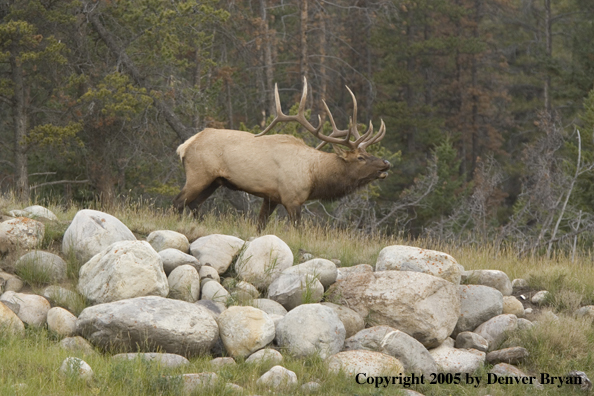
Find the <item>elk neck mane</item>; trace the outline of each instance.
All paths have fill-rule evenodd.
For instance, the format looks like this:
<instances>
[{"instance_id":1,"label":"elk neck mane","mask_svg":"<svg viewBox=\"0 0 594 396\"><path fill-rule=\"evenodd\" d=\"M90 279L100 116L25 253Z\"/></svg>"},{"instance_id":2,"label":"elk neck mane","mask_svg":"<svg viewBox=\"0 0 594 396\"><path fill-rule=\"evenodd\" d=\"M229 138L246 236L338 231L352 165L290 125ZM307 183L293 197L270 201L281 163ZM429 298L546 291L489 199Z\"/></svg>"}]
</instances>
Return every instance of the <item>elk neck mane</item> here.
<instances>
[{"instance_id":1,"label":"elk neck mane","mask_svg":"<svg viewBox=\"0 0 594 396\"><path fill-rule=\"evenodd\" d=\"M312 169L313 186L308 199L318 199L327 200L340 198L351 193L366 184L367 181L353 177L348 171L348 164L335 153L318 152L321 154L320 159L311 166L318 169Z\"/></svg>"}]
</instances>

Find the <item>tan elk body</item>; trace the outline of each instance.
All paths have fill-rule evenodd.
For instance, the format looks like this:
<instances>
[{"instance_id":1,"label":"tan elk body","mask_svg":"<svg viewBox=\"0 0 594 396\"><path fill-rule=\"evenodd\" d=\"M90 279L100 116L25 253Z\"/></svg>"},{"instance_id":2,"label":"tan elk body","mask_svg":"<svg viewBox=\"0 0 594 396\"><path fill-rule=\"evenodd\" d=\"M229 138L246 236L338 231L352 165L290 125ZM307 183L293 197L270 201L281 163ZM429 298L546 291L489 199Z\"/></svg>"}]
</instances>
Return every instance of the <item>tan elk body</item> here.
<instances>
[{"instance_id":1,"label":"tan elk body","mask_svg":"<svg viewBox=\"0 0 594 396\"><path fill-rule=\"evenodd\" d=\"M178 147L177 152L182 160L186 173L186 184L173 203L181 212L186 205L194 209L203 202L220 186L243 191L264 198L259 217L259 229L264 228L269 217L279 203L286 208L292 223L300 222L301 205L308 200L339 198L376 179L386 177L390 164L365 152L365 147L380 140L385 132L383 124L378 134L372 136L372 126L362 137L353 128L343 131L337 130L328 110L334 129L331 135L326 136L319 133L321 127L314 128L303 116L306 91L305 87L298 116L287 116L281 113L277 90L277 117L269 127L259 135L241 131L208 128L197 134ZM286 135L261 136L278 122L297 120L319 138L334 145L335 153L327 153L308 146L302 140ZM339 144L346 146L351 150L340 149ZM354 117L356 129L356 105L355 101ZM350 136L354 136L357 141L350 141Z\"/></svg>"}]
</instances>

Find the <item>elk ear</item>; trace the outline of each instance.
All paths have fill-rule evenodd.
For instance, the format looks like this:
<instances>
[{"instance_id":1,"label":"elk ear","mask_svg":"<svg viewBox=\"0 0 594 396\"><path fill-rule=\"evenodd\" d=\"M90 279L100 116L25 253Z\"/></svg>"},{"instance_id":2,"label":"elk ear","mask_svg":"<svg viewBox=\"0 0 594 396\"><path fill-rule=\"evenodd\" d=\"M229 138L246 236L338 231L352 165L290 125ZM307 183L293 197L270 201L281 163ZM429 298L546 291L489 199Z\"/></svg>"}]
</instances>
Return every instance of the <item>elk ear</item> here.
<instances>
[{"instance_id":1,"label":"elk ear","mask_svg":"<svg viewBox=\"0 0 594 396\"><path fill-rule=\"evenodd\" d=\"M341 146L332 144L332 146L335 153L341 158L346 160L346 157L347 151L342 148Z\"/></svg>"}]
</instances>

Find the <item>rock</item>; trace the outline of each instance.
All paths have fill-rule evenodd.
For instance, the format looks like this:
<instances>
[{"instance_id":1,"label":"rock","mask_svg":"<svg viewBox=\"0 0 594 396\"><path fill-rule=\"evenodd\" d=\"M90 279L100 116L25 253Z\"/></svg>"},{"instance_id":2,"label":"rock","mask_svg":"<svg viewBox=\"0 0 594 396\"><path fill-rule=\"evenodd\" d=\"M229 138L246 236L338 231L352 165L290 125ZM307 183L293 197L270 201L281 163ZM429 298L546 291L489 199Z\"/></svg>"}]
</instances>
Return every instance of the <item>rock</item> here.
<instances>
[{"instance_id":1,"label":"rock","mask_svg":"<svg viewBox=\"0 0 594 396\"><path fill-rule=\"evenodd\" d=\"M19 292L23 289L24 284L19 278L11 274L0 271L0 285L3 284L3 287L0 287L0 293L10 291Z\"/></svg>"},{"instance_id":2,"label":"rock","mask_svg":"<svg viewBox=\"0 0 594 396\"><path fill-rule=\"evenodd\" d=\"M226 392L235 393L242 393L244 392L244 388L238 385L232 383L229 383L225 384L225 390Z\"/></svg>"},{"instance_id":3,"label":"rock","mask_svg":"<svg viewBox=\"0 0 594 396\"><path fill-rule=\"evenodd\" d=\"M578 309L574 313L576 317L580 318L585 317L583 318L593 319L594 321L594 305L590 305L588 306L584 306Z\"/></svg>"},{"instance_id":4,"label":"rock","mask_svg":"<svg viewBox=\"0 0 594 396\"><path fill-rule=\"evenodd\" d=\"M24 335L25 331L24 325L20 318L9 308L2 302L0 302L0 328L4 329L4 331L8 331L16 335Z\"/></svg>"},{"instance_id":5,"label":"rock","mask_svg":"<svg viewBox=\"0 0 594 396\"><path fill-rule=\"evenodd\" d=\"M138 350L146 352L154 352L161 351L178 354L185 356L195 356L209 351L219 337L218 325L206 309L196 304L153 296L147 296L93 306L85 309L79 316L77 323L78 332L93 344L104 349L115 348L124 351L134 352Z\"/></svg>"},{"instance_id":6,"label":"rock","mask_svg":"<svg viewBox=\"0 0 594 396\"><path fill-rule=\"evenodd\" d=\"M53 221L57 221L58 219L56 215L51 211L43 206L37 205L26 207L26 208L22 210L18 210L10 211L9 214L14 217L26 217L38 220Z\"/></svg>"},{"instance_id":7,"label":"rock","mask_svg":"<svg viewBox=\"0 0 594 396\"><path fill-rule=\"evenodd\" d=\"M517 323L517 329L520 330L527 330L532 328L533 326L534 328L534 323L529 320L522 318L518 318Z\"/></svg>"},{"instance_id":8,"label":"rock","mask_svg":"<svg viewBox=\"0 0 594 396\"><path fill-rule=\"evenodd\" d=\"M113 360L131 360L140 359L147 362L154 362L162 367L173 368L182 366L187 365L190 363L188 359L180 355L168 353L122 353L111 356Z\"/></svg>"},{"instance_id":9,"label":"rock","mask_svg":"<svg viewBox=\"0 0 594 396\"><path fill-rule=\"evenodd\" d=\"M22 275L23 273L34 274L39 281L44 280L44 283L63 281L66 277L67 264L63 259L56 255L48 252L36 250L24 255L18 259L15 265L15 269L17 273Z\"/></svg>"},{"instance_id":10,"label":"rock","mask_svg":"<svg viewBox=\"0 0 594 396\"><path fill-rule=\"evenodd\" d=\"M201 373L183 374L182 373L181 378L183 386L183 394L199 394L206 390L214 388L219 379L218 375L213 372L205 372ZM178 377L172 377L177 379Z\"/></svg>"},{"instance_id":11,"label":"rock","mask_svg":"<svg viewBox=\"0 0 594 396\"><path fill-rule=\"evenodd\" d=\"M158 253L162 260L163 264L163 268L166 274L168 275L176 268L183 265L192 265L198 272L202 266L194 256L185 253L179 250L170 248L159 251Z\"/></svg>"},{"instance_id":12,"label":"rock","mask_svg":"<svg viewBox=\"0 0 594 396\"><path fill-rule=\"evenodd\" d=\"M370 273L374 272L373 267L368 264L361 264L350 267L345 267L337 268L337 280L343 280L347 278L352 274L366 272Z\"/></svg>"},{"instance_id":13,"label":"rock","mask_svg":"<svg viewBox=\"0 0 594 396\"><path fill-rule=\"evenodd\" d=\"M288 268L282 271L283 274L297 274L304 275L309 274L316 278L326 288L327 288L336 281L338 273L336 265L332 261L320 258L316 258L303 263Z\"/></svg>"},{"instance_id":14,"label":"rock","mask_svg":"<svg viewBox=\"0 0 594 396\"><path fill-rule=\"evenodd\" d=\"M236 365L236 364L235 360L231 357L220 357L213 359L209 362L211 366L213 366L219 368L225 366L232 366Z\"/></svg>"},{"instance_id":15,"label":"rock","mask_svg":"<svg viewBox=\"0 0 594 396\"><path fill-rule=\"evenodd\" d=\"M305 393L314 393L319 391L321 387L321 386L319 383L311 381L313 382L304 383L301 387L301 391Z\"/></svg>"},{"instance_id":16,"label":"rock","mask_svg":"<svg viewBox=\"0 0 594 396\"><path fill-rule=\"evenodd\" d=\"M67 309L72 312L76 312L78 309L84 305L84 301L82 296L73 291L64 288L60 286L49 286L44 289L42 293L43 297L47 298L53 305L62 307Z\"/></svg>"},{"instance_id":17,"label":"rock","mask_svg":"<svg viewBox=\"0 0 594 396\"><path fill-rule=\"evenodd\" d=\"M399 360L391 356L382 353L364 350L353 350L338 353L329 357L326 362L329 371L336 373L341 371L350 376L354 376L359 374L363 374L363 381L366 377L385 376L383 375L395 376L404 373L404 368Z\"/></svg>"},{"instance_id":18,"label":"rock","mask_svg":"<svg viewBox=\"0 0 594 396\"><path fill-rule=\"evenodd\" d=\"M299 305L320 302L324 293L324 286L313 276L308 274L302 275L295 273L282 273L275 279L274 279L268 288L268 295L269 299L276 301L288 310L290 310Z\"/></svg>"},{"instance_id":19,"label":"rock","mask_svg":"<svg viewBox=\"0 0 594 396\"><path fill-rule=\"evenodd\" d=\"M495 365L495 364L502 363L517 364L524 361L529 355L528 351L522 347L512 347L494 351L488 353L486 357L488 363Z\"/></svg>"},{"instance_id":20,"label":"rock","mask_svg":"<svg viewBox=\"0 0 594 396\"><path fill-rule=\"evenodd\" d=\"M268 299L254 299L251 303L251 305L262 310L270 315L274 314L283 316L286 315L287 311L282 305L275 301Z\"/></svg>"},{"instance_id":21,"label":"rock","mask_svg":"<svg viewBox=\"0 0 594 396\"><path fill-rule=\"evenodd\" d=\"M288 388L298 385L297 377L295 373L281 366L274 366L268 371L264 374L256 381L257 385L272 388Z\"/></svg>"},{"instance_id":22,"label":"rock","mask_svg":"<svg viewBox=\"0 0 594 396\"><path fill-rule=\"evenodd\" d=\"M59 344L62 349L73 352L80 352L84 354L95 354L96 352L92 346L88 341L83 338L79 336L72 337L67 337L62 339Z\"/></svg>"},{"instance_id":23,"label":"rock","mask_svg":"<svg viewBox=\"0 0 594 396\"><path fill-rule=\"evenodd\" d=\"M381 342L380 351L385 354L392 356L401 362L405 372L429 375L431 373L438 373L438 368L436 362L427 349L417 340L405 333L398 330L396 330L387 334Z\"/></svg>"},{"instance_id":24,"label":"rock","mask_svg":"<svg viewBox=\"0 0 594 396\"><path fill-rule=\"evenodd\" d=\"M93 378L93 371L91 367L83 360L79 358L75 357L67 357L63 362L60 368L60 373L65 376L82 380L89 381Z\"/></svg>"},{"instance_id":25,"label":"rock","mask_svg":"<svg viewBox=\"0 0 594 396\"><path fill-rule=\"evenodd\" d=\"M245 357L258 350L263 348L274 340L275 336L275 327L273 322L265 312L256 308L247 306L232 306L219 315L217 322L219 326L219 333L227 352L234 357Z\"/></svg>"},{"instance_id":26,"label":"rock","mask_svg":"<svg viewBox=\"0 0 594 396\"><path fill-rule=\"evenodd\" d=\"M322 303L322 305L327 306L331 308L336 312L343 324L345 328L346 333L345 337L350 337L354 335L365 327L365 323L358 313L350 308L327 302Z\"/></svg>"},{"instance_id":27,"label":"rock","mask_svg":"<svg viewBox=\"0 0 594 396\"><path fill-rule=\"evenodd\" d=\"M508 296L512 294L513 289L510 281L508 276L504 272L497 270L475 270L469 272L467 282L471 284L488 286L496 289L500 291L504 296Z\"/></svg>"},{"instance_id":28,"label":"rock","mask_svg":"<svg viewBox=\"0 0 594 396\"><path fill-rule=\"evenodd\" d=\"M583 391L588 391L592 390L593 385L589 378L587 376L583 371L572 371L567 374L568 377L575 377L576 381L579 377L579 382L581 383L580 388Z\"/></svg>"},{"instance_id":29,"label":"rock","mask_svg":"<svg viewBox=\"0 0 594 396\"><path fill-rule=\"evenodd\" d=\"M302 263L311 260L315 258L311 253L303 251L302 249L299 249L299 262Z\"/></svg>"},{"instance_id":30,"label":"rock","mask_svg":"<svg viewBox=\"0 0 594 396\"><path fill-rule=\"evenodd\" d=\"M383 248L380 252L375 267L375 271L384 271L388 270L403 271L411 271L424 273L445 279L457 285L460 284L461 274L461 267L453 257L445 253L437 251L408 246L398 245L394 245Z\"/></svg>"},{"instance_id":31,"label":"rock","mask_svg":"<svg viewBox=\"0 0 594 396\"><path fill-rule=\"evenodd\" d=\"M344 346L344 350L362 350L381 351L382 347L382 342L387 334L397 330L396 329L388 326L376 326L364 329L358 332L353 336L345 340Z\"/></svg>"},{"instance_id":32,"label":"rock","mask_svg":"<svg viewBox=\"0 0 594 396\"><path fill-rule=\"evenodd\" d=\"M248 282L261 289L267 288L281 273L285 269L291 267L293 263L293 255L288 245L279 238L274 235L265 235L251 241L238 257L235 267L239 278Z\"/></svg>"},{"instance_id":33,"label":"rock","mask_svg":"<svg viewBox=\"0 0 594 396\"><path fill-rule=\"evenodd\" d=\"M515 366L505 363L500 363L492 367L492 369L488 372L497 376L508 377L524 378L525 377L530 380L524 382L520 381L520 383L524 384L533 384L535 388L539 389L543 388L541 384L536 380L531 380L529 376Z\"/></svg>"},{"instance_id":34,"label":"rock","mask_svg":"<svg viewBox=\"0 0 594 396\"><path fill-rule=\"evenodd\" d=\"M49 302L42 296L31 294L17 293L9 291L0 296L0 301L6 301L19 305L19 311L17 315L23 322L31 326L40 327L46 325L47 314L51 307Z\"/></svg>"},{"instance_id":35,"label":"rock","mask_svg":"<svg viewBox=\"0 0 594 396\"><path fill-rule=\"evenodd\" d=\"M248 357L245 361L246 363L257 364L269 364L278 365L283 361L283 357L281 353L273 349L262 349L255 352Z\"/></svg>"},{"instance_id":36,"label":"rock","mask_svg":"<svg viewBox=\"0 0 594 396\"><path fill-rule=\"evenodd\" d=\"M215 281L211 281L203 284L202 287L202 291L201 300L211 300L216 302L220 302L225 304L230 297L229 292L219 283Z\"/></svg>"},{"instance_id":37,"label":"rock","mask_svg":"<svg viewBox=\"0 0 594 396\"><path fill-rule=\"evenodd\" d=\"M14 251L17 249L27 250L37 248L41 243L43 239L45 230L44 224L38 221L23 217L20 217L8 220L0 223L0 253L7 253L10 251Z\"/></svg>"},{"instance_id":38,"label":"rock","mask_svg":"<svg viewBox=\"0 0 594 396\"><path fill-rule=\"evenodd\" d=\"M195 304L203 307L206 308L211 315L215 320L222 312L226 310L226 307L224 303L212 301L213 300L200 300L195 303Z\"/></svg>"},{"instance_id":39,"label":"rock","mask_svg":"<svg viewBox=\"0 0 594 396\"><path fill-rule=\"evenodd\" d=\"M253 285L247 282L243 281L238 281L240 282L235 283L232 289L231 294L236 300L241 301L250 301L259 297L260 293Z\"/></svg>"},{"instance_id":40,"label":"rock","mask_svg":"<svg viewBox=\"0 0 594 396\"><path fill-rule=\"evenodd\" d=\"M456 335L461 332L473 330L481 324L494 317L501 314L503 309L503 295L496 289L491 287L480 285L459 285L460 307L460 317L459 317L455 328L453 334Z\"/></svg>"},{"instance_id":41,"label":"rock","mask_svg":"<svg viewBox=\"0 0 594 396\"><path fill-rule=\"evenodd\" d=\"M169 293L168 297L190 302L194 302L198 300L200 296L200 278L197 270L192 265L184 265L178 267L172 271L168 277Z\"/></svg>"},{"instance_id":42,"label":"rock","mask_svg":"<svg viewBox=\"0 0 594 396\"><path fill-rule=\"evenodd\" d=\"M47 319L48 329L62 336L73 336L76 332L76 322L77 318L73 314L66 310L62 308L58 307L50 308L47 314Z\"/></svg>"},{"instance_id":43,"label":"rock","mask_svg":"<svg viewBox=\"0 0 594 396\"><path fill-rule=\"evenodd\" d=\"M518 289L527 288L529 285L528 281L525 279L519 278L512 280L512 288L514 289Z\"/></svg>"},{"instance_id":44,"label":"rock","mask_svg":"<svg viewBox=\"0 0 594 396\"><path fill-rule=\"evenodd\" d=\"M208 265L204 265L199 269L199 274L201 279L211 279L218 283L220 283L220 278L219 274L216 269Z\"/></svg>"},{"instance_id":45,"label":"rock","mask_svg":"<svg viewBox=\"0 0 594 396\"><path fill-rule=\"evenodd\" d=\"M549 291L544 290L536 293L532 296L531 301L533 304L542 305L546 303L550 295Z\"/></svg>"},{"instance_id":46,"label":"rock","mask_svg":"<svg viewBox=\"0 0 594 396\"><path fill-rule=\"evenodd\" d=\"M150 233L147 238L147 242L153 247L155 251L159 252L163 250L172 248L180 251L184 253L188 253L190 245L188 240L186 236L180 233L174 231L168 230L158 230Z\"/></svg>"},{"instance_id":47,"label":"rock","mask_svg":"<svg viewBox=\"0 0 594 396\"><path fill-rule=\"evenodd\" d=\"M449 338L440 347L430 350L429 352L434 359L438 367L440 372L449 373L472 373L483 367L485 361L486 353L473 349L454 349L454 340Z\"/></svg>"},{"instance_id":48,"label":"rock","mask_svg":"<svg viewBox=\"0 0 594 396\"><path fill-rule=\"evenodd\" d=\"M66 257L73 253L80 263L84 263L116 242L125 241L137 241L132 232L119 220L113 216L99 211L84 209L77 213L63 236L62 251Z\"/></svg>"},{"instance_id":49,"label":"rock","mask_svg":"<svg viewBox=\"0 0 594 396\"><path fill-rule=\"evenodd\" d=\"M331 308L318 304L305 304L297 307L290 311L281 319L276 328L276 339L277 345L281 348L285 348L295 356L302 357L318 354L323 359L338 352L342 349L344 343L346 331L339 317Z\"/></svg>"},{"instance_id":50,"label":"rock","mask_svg":"<svg viewBox=\"0 0 594 396\"><path fill-rule=\"evenodd\" d=\"M353 274L345 280L338 282L329 289L329 301L334 301L347 306L356 311L369 323L377 325L387 325L403 331L417 339L426 347L436 347L452 333L460 314L460 300L457 285L443 279L434 276L412 271L382 271L371 273L359 273Z\"/></svg>"},{"instance_id":51,"label":"rock","mask_svg":"<svg viewBox=\"0 0 594 396\"><path fill-rule=\"evenodd\" d=\"M164 297L168 296L169 288L167 278L163 269L161 258L146 241L124 241L114 243L83 265L80 270L78 290L87 300L94 304L103 303L144 296L153 295Z\"/></svg>"},{"instance_id":52,"label":"rock","mask_svg":"<svg viewBox=\"0 0 594 396\"><path fill-rule=\"evenodd\" d=\"M190 245L190 252L203 264L208 264L217 270L219 274L226 272L234 258L241 250L245 243L242 239L227 235L214 234L199 238Z\"/></svg>"},{"instance_id":53,"label":"rock","mask_svg":"<svg viewBox=\"0 0 594 396\"><path fill-rule=\"evenodd\" d=\"M522 303L514 296L503 296L503 307L502 314L513 314L517 316L515 317L521 318L525 316L524 308Z\"/></svg>"},{"instance_id":54,"label":"rock","mask_svg":"<svg viewBox=\"0 0 594 396\"><path fill-rule=\"evenodd\" d=\"M517 326L517 319L515 315L507 314L503 315L499 315L482 324L473 331L487 340L489 344L489 351L495 350L505 338L507 333L516 330Z\"/></svg>"},{"instance_id":55,"label":"rock","mask_svg":"<svg viewBox=\"0 0 594 396\"><path fill-rule=\"evenodd\" d=\"M489 344L487 340L481 336L473 332L466 331L458 334L455 341L455 347L461 349L475 349L482 352L487 352Z\"/></svg>"}]
</instances>

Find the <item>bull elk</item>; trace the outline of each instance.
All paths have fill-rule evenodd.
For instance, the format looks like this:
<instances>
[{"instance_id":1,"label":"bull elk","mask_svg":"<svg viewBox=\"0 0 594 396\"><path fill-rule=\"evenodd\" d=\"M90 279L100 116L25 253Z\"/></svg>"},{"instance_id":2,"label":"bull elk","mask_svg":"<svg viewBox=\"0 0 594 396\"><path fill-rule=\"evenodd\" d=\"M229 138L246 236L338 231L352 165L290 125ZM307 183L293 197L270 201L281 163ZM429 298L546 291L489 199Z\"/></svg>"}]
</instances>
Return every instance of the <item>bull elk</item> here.
<instances>
[{"instance_id":1,"label":"bull elk","mask_svg":"<svg viewBox=\"0 0 594 396\"><path fill-rule=\"evenodd\" d=\"M323 125L318 115L318 126L314 127L305 117L305 103L307 95L307 83L304 78L304 87L297 115L285 115L282 111L277 86L275 86L276 117L264 131L256 135L243 131L207 128L192 137L178 147L177 152L183 163L186 175L186 184L174 200L174 204L181 213L186 205L194 210L209 197L220 186L249 193L263 198L258 221L258 231L262 230L278 204L282 204L286 208L291 222L296 225L300 222L302 204L308 200L340 198L377 179L384 179L391 165L388 161L372 156L365 151L367 147L380 141L385 136L385 125L382 121L378 132L374 135L371 120L366 132L361 135L357 129L357 103L354 94L348 88L353 100L353 114L349 129L339 130L326 103L322 102L334 130L326 136L321 131ZM307 145L300 139L286 135L266 135L278 122L296 121L323 142L315 149ZM334 153L318 151L326 142L333 145Z\"/></svg>"}]
</instances>

